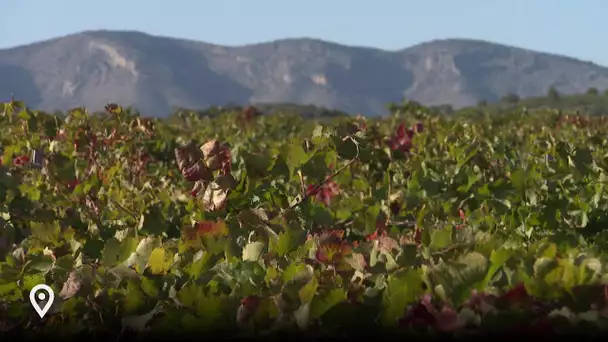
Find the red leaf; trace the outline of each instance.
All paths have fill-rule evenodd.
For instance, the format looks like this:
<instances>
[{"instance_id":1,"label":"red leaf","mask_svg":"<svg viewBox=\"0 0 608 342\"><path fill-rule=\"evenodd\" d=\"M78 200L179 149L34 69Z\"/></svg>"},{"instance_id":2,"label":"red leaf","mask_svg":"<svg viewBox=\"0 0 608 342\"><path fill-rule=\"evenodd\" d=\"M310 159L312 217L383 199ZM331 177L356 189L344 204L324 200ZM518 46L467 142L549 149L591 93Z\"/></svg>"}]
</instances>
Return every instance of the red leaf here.
<instances>
[{"instance_id":1,"label":"red leaf","mask_svg":"<svg viewBox=\"0 0 608 342\"><path fill-rule=\"evenodd\" d=\"M406 133L407 133L407 137L408 139L412 139L414 135L415 132L413 130L409 129L408 129Z\"/></svg>"},{"instance_id":2,"label":"red leaf","mask_svg":"<svg viewBox=\"0 0 608 342\"><path fill-rule=\"evenodd\" d=\"M67 188L70 190L74 190L77 185L80 184L78 179L74 179L74 180L68 182L67 184Z\"/></svg>"},{"instance_id":3,"label":"red leaf","mask_svg":"<svg viewBox=\"0 0 608 342\"><path fill-rule=\"evenodd\" d=\"M310 197L314 196L316 201L323 203L326 205L331 205L331 199L339 194L339 188L338 184L332 181L324 183L319 189L316 185L307 185L306 196Z\"/></svg>"},{"instance_id":4,"label":"red leaf","mask_svg":"<svg viewBox=\"0 0 608 342\"><path fill-rule=\"evenodd\" d=\"M462 221L465 222L466 222L466 217L464 211L461 209L459 209L459 215Z\"/></svg>"},{"instance_id":5,"label":"red leaf","mask_svg":"<svg viewBox=\"0 0 608 342\"><path fill-rule=\"evenodd\" d=\"M319 262L325 264L333 264L335 265L341 262L344 258L346 256L350 254L353 248L347 244L346 240L339 244L327 244L319 246L315 254L315 259Z\"/></svg>"},{"instance_id":6,"label":"red leaf","mask_svg":"<svg viewBox=\"0 0 608 342\"><path fill-rule=\"evenodd\" d=\"M462 328L465 324L464 320L460 319L459 315L452 308L448 306L444 306L440 312L436 316L436 320L435 327L439 330L445 332L453 332Z\"/></svg>"},{"instance_id":7,"label":"red leaf","mask_svg":"<svg viewBox=\"0 0 608 342\"><path fill-rule=\"evenodd\" d=\"M409 307L404 317L399 320L399 325L407 327L408 326L424 326L433 325L436 323L437 319L435 315L435 310L432 305L428 296L425 296L418 302L412 306Z\"/></svg>"},{"instance_id":8,"label":"red leaf","mask_svg":"<svg viewBox=\"0 0 608 342\"><path fill-rule=\"evenodd\" d=\"M495 310L494 303L496 296L488 295L484 293L478 293L477 290L473 290L471 296L464 304L464 306L482 314L487 314L487 313Z\"/></svg>"},{"instance_id":9,"label":"red leaf","mask_svg":"<svg viewBox=\"0 0 608 342\"><path fill-rule=\"evenodd\" d=\"M334 229L321 233L318 237L319 246L315 254L315 258L318 262L326 264L338 264L345 256L350 254L352 250L352 246L347 241L343 240L344 236L344 230Z\"/></svg>"},{"instance_id":10,"label":"red leaf","mask_svg":"<svg viewBox=\"0 0 608 342\"><path fill-rule=\"evenodd\" d=\"M319 192L320 188L316 188L316 186L311 184L307 186L306 195L307 196L314 196Z\"/></svg>"},{"instance_id":11,"label":"red leaf","mask_svg":"<svg viewBox=\"0 0 608 342\"><path fill-rule=\"evenodd\" d=\"M250 312L255 312L259 306L260 302L260 297L253 295L251 295L246 297L241 300L241 305L242 305Z\"/></svg>"},{"instance_id":12,"label":"red leaf","mask_svg":"<svg viewBox=\"0 0 608 342\"><path fill-rule=\"evenodd\" d=\"M376 240L378 237L378 230L375 230L374 232L366 236L365 239L368 241Z\"/></svg>"},{"instance_id":13,"label":"red leaf","mask_svg":"<svg viewBox=\"0 0 608 342\"><path fill-rule=\"evenodd\" d=\"M202 235L220 235L225 233L226 225L221 219L217 221L206 221L198 222L196 225L197 234Z\"/></svg>"},{"instance_id":14,"label":"red leaf","mask_svg":"<svg viewBox=\"0 0 608 342\"><path fill-rule=\"evenodd\" d=\"M13 159L13 164L16 166L22 166L28 163L29 163L30 159L29 156L25 155L20 155L22 156L18 156Z\"/></svg>"},{"instance_id":15,"label":"red leaf","mask_svg":"<svg viewBox=\"0 0 608 342\"><path fill-rule=\"evenodd\" d=\"M403 139L406 135L406 130L405 125L406 124L402 123L398 126L396 133L396 138L398 138Z\"/></svg>"},{"instance_id":16,"label":"red leaf","mask_svg":"<svg viewBox=\"0 0 608 342\"><path fill-rule=\"evenodd\" d=\"M518 304L523 302L531 298L526 289L524 283L521 282L498 298L502 301L506 301L509 304Z\"/></svg>"}]
</instances>

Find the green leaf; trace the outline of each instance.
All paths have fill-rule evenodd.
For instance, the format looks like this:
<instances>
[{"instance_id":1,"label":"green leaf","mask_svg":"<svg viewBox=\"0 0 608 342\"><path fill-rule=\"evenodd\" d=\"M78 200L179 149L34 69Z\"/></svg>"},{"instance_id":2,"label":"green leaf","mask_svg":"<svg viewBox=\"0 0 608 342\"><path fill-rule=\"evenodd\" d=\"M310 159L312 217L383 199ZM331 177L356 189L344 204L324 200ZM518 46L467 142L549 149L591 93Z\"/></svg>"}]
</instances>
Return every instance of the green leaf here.
<instances>
[{"instance_id":1,"label":"green leaf","mask_svg":"<svg viewBox=\"0 0 608 342\"><path fill-rule=\"evenodd\" d=\"M288 266L285 270L282 275L283 281L283 292L295 298L299 297L299 292L301 288L311 281L314 276L314 273L311 267L305 264L299 263L293 263Z\"/></svg>"},{"instance_id":2,"label":"green leaf","mask_svg":"<svg viewBox=\"0 0 608 342\"><path fill-rule=\"evenodd\" d=\"M35 286L39 284L43 284L46 282L43 274L32 274L28 275L23 276L23 285L22 285L25 290L29 291Z\"/></svg>"},{"instance_id":3,"label":"green leaf","mask_svg":"<svg viewBox=\"0 0 608 342\"><path fill-rule=\"evenodd\" d=\"M104 248L102 254L102 261L107 267L112 267L127 260L132 253L136 251L138 241L136 239L131 237L126 237L123 241L119 241L115 238L111 238L104 243Z\"/></svg>"},{"instance_id":4,"label":"green leaf","mask_svg":"<svg viewBox=\"0 0 608 342\"><path fill-rule=\"evenodd\" d=\"M409 270L400 272L394 275L388 277L387 286L384 292L382 300L383 309L382 318L383 325L396 325L398 320L405 312L407 305L417 300L424 292L423 288L422 269L411 269Z\"/></svg>"},{"instance_id":5,"label":"green leaf","mask_svg":"<svg viewBox=\"0 0 608 342\"><path fill-rule=\"evenodd\" d=\"M554 259L550 258L541 257L536 260L533 267L534 271L534 277L539 278L544 278L548 274L554 270L559 266L558 262Z\"/></svg>"},{"instance_id":6,"label":"green leaf","mask_svg":"<svg viewBox=\"0 0 608 342\"><path fill-rule=\"evenodd\" d=\"M31 117L31 116L28 112L28 111L24 109L25 110L21 110L17 115L17 117L21 119L26 121L30 119Z\"/></svg>"},{"instance_id":7,"label":"green leaf","mask_svg":"<svg viewBox=\"0 0 608 342\"><path fill-rule=\"evenodd\" d=\"M269 171L272 167L273 163L271 159L264 155L258 154L252 154L245 152L242 155L247 173L247 175L253 179L260 179L264 178L269 175Z\"/></svg>"},{"instance_id":8,"label":"green leaf","mask_svg":"<svg viewBox=\"0 0 608 342\"><path fill-rule=\"evenodd\" d=\"M190 277L194 279L198 279L204 272L208 270L212 260L214 257L212 254L204 251L200 251L201 255L197 258L190 264L186 267L185 271ZM216 259L220 255L215 255Z\"/></svg>"},{"instance_id":9,"label":"green leaf","mask_svg":"<svg viewBox=\"0 0 608 342\"><path fill-rule=\"evenodd\" d=\"M201 318L199 322L202 329L208 329L212 327L217 327L217 325L222 325L221 320L223 313L222 307L223 303L227 300L221 296L206 296L202 295L197 298L196 308L198 316Z\"/></svg>"},{"instance_id":10,"label":"green leaf","mask_svg":"<svg viewBox=\"0 0 608 342\"><path fill-rule=\"evenodd\" d=\"M276 252L279 257L283 257L287 254L303 244L306 240L307 234L304 230L289 229L279 234L279 238L275 242L271 244L271 251Z\"/></svg>"},{"instance_id":11,"label":"green leaf","mask_svg":"<svg viewBox=\"0 0 608 342\"><path fill-rule=\"evenodd\" d=\"M302 303L309 302L311 302L315 296L318 286L318 282L317 278L313 277L308 283L299 290L299 296Z\"/></svg>"},{"instance_id":12,"label":"green leaf","mask_svg":"<svg viewBox=\"0 0 608 342\"><path fill-rule=\"evenodd\" d=\"M317 183L322 181L326 178L330 171L327 165L327 161L324 153L317 153L308 160L301 168L303 175L310 178L309 183Z\"/></svg>"},{"instance_id":13,"label":"green leaf","mask_svg":"<svg viewBox=\"0 0 608 342\"><path fill-rule=\"evenodd\" d=\"M243 250L242 257L244 261L258 261L261 257L265 246L264 243L260 242L251 242L245 246Z\"/></svg>"},{"instance_id":14,"label":"green leaf","mask_svg":"<svg viewBox=\"0 0 608 342\"><path fill-rule=\"evenodd\" d=\"M128 296L124 296L122 300L124 309L128 313L133 313L139 309L143 305L145 301L145 297L143 293L140 289L139 284L133 280L129 280L127 284L127 290Z\"/></svg>"},{"instance_id":15,"label":"green leaf","mask_svg":"<svg viewBox=\"0 0 608 342\"><path fill-rule=\"evenodd\" d=\"M33 255L29 257L29 262L27 265L27 270L34 270L43 273L47 273L52 269L53 265L53 261L51 256L45 255Z\"/></svg>"},{"instance_id":16,"label":"green leaf","mask_svg":"<svg viewBox=\"0 0 608 342\"><path fill-rule=\"evenodd\" d=\"M203 295L202 291L202 287L200 287L194 284L190 283L181 288L177 293L177 298L182 306L189 308L194 307L198 297Z\"/></svg>"},{"instance_id":17,"label":"green leaf","mask_svg":"<svg viewBox=\"0 0 608 342\"><path fill-rule=\"evenodd\" d=\"M287 165L292 173L298 168L303 165L308 161L308 155L304 149L300 140L292 140L288 146L287 151L286 149L285 157Z\"/></svg>"},{"instance_id":18,"label":"green leaf","mask_svg":"<svg viewBox=\"0 0 608 342\"><path fill-rule=\"evenodd\" d=\"M151 237L146 237L140 241L135 251L129 257L125 262L125 265L129 267L134 266L139 273L143 272L147 263L149 257L153 249L160 245L159 241L155 238Z\"/></svg>"},{"instance_id":19,"label":"green leaf","mask_svg":"<svg viewBox=\"0 0 608 342\"><path fill-rule=\"evenodd\" d=\"M155 248L151 253L149 258L147 262L147 266L148 266L152 274L163 274L167 272L171 266L173 260L173 256L165 251L165 249L161 248Z\"/></svg>"},{"instance_id":20,"label":"green leaf","mask_svg":"<svg viewBox=\"0 0 608 342\"><path fill-rule=\"evenodd\" d=\"M159 287L157 283L157 282L150 278L142 276L141 279L141 288L144 293L148 296L153 298L157 298L160 294Z\"/></svg>"},{"instance_id":21,"label":"green leaf","mask_svg":"<svg viewBox=\"0 0 608 342\"><path fill-rule=\"evenodd\" d=\"M168 230L168 225L162 213L161 209L159 205L155 205L148 208L145 213L141 215L138 227L139 232L144 235L158 236L164 233Z\"/></svg>"},{"instance_id":22,"label":"green leaf","mask_svg":"<svg viewBox=\"0 0 608 342\"><path fill-rule=\"evenodd\" d=\"M132 330L136 332L144 332L148 324L152 319L158 312L157 307L150 312L146 314L142 315L127 316L121 319L121 323L123 328L127 328Z\"/></svg>"},{"instance_id":23,"label":"green leaf","mask_svg":"<svg viewBox=\"0 0 608 342\"><path fill-rule=\"evenodd\" d=\"M527 172L524 170L518 170L514 172L511 175L510 179L515 188L521 191L525 190L526 184L526 180L528 176Z\"/></svg>"},{"instance_id":24,"label":"green leaf","mask_svg":"<svg viewBox=\"0 0 608 342\"><path fill-rule=\"evenodd\" d=\"M507 261L511 258L514 252L513 250L504 248L499 249L492 252L490 258L491 265L488 270L488 271L484 280L484 288L487 287L498 270L503 267Z\"/></svg>"},{"instance_id":25,"label":"green leaf","mask_svg":"<svg viewBox=\"0 0 608 342\"><path fill-rule=\"evenodd\" d=\"M430 248L433 250L440 250L450 245L452 241L452 227L453 226L449 225L444 226L446 227L433 230L431 238L431 243Z\"/></svg>"},{"instance_id":26,"label":"green leaf","mask_svg":"<svg viewBox=\"0 0 608 342\"><path fill-rule=\"evenodd\" d=\"M453 306L459 305L470 296L472 290L476 289L479 290L484 281L488 272L488 262L486 257L477 252L470 252L454 260L449 260L434 267L428 275L434 285L441 285L445 291L447 297Z\"/></svg>"},{"instance_id":27,"label":"green leaf","mask_svg":"<svg viewBox=\"0 0 608 342\"><path fill-rule=\"evenodd\" d=\"M12 302L23 299L22 298L21 291L16 281L15 281L4 284L0 284L0 298L5 301Z\"/></svg>"},{"instance_id":28,"label":"green leaf","mask_svg":"<svg viewBox=\"0 0 608 342\"><path fill-rule=\"evenodd\" d=\"M324 130L323 126L318 125L320 126L316 126L312 134L312 138L311 140L314 145L319 146L325 145L329 140L330 134L326 132L324 132Z\"/></svg>"},{"instance_id":29,"label":"green leaf","mask_svg":"<svg viewBox=\"0 0 608 342\"><path fill-rule=\"evenodd\" d=\"M358 145L354 139L346 139L344 140L340 137L334 135L333 140L336 147L336 150L340 158L349 160L355 158L357 155L358 149Z\"/></svg>"},{"instance_id":30,"label":"green leaf","mask_svg":"<svg viewBox=\"0 0 608 342\"><path fill-rule=\"evenodd\" d=\"M335 306L346 300L347 296L346 291L342 288L335 288L328 291L322 293L318 295L313 298L310 306L309 319L313 320L321 317L328 311Z\"/></svg>"},{"instance_id":31,"label":"green leaf","mask_svg":"<svg viewBox=\"0 0 608 342\"><path fill-rule=\"evenodd\" d=\"M59 238L61 229L58 222L49 223L45 222L40 222L30 221L30 228L33 236L34 236L40 240L47 243L52 244L59 242Z\"/></svg>"}]
</instances>

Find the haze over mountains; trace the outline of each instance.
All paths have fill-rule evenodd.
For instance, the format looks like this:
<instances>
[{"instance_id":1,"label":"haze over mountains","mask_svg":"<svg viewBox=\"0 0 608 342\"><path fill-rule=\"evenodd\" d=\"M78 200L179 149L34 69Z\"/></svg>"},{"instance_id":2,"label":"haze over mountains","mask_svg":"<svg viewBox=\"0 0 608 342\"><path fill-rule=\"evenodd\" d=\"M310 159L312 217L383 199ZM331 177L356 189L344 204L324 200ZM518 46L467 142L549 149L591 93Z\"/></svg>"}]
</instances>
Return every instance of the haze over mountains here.
<instances>
[{"instance_id":1,"label":"haze over mountains","mask_svg":"<svg viewBox=\"0 0 608 342\"><path fill-rule=\"evenodd\" d=\"M0 50L0 99L7 100L12 92L31 107L45 110L66 109L81 106L100 111L107 102L115 102L124 106L133 105L145 115L164 116L169 114L172 106L200 109L213 105L240 104L262 102L309 104L371 115L384 113L386 103L400 101L404 96L427 105L449 104L458 107L476 104L480 100L495 101L510 92L523 97L544 95L552 85L561 93L582 93L592 86L601 90L608 89L608 68L576 59L480 41L455 39L428 42L397 51L346 46L314 39L289 39L237 47L229 47L179 39L154 36L138 32L114 31L89 31L24 46Z\"/></svg>"}]
</instances>

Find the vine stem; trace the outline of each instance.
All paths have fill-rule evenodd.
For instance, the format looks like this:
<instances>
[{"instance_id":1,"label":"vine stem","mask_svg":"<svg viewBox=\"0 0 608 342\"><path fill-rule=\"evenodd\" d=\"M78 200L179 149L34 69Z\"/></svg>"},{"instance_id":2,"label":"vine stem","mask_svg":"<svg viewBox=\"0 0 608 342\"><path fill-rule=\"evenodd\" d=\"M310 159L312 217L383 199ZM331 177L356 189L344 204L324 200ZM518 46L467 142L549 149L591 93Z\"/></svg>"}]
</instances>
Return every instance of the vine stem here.
<instances>
[{"instance_id":1,"label":"vine stem","mask_svg":"<svg viewBox=\"0 0 608 342\"><path fill-rule=\"evenodd\" d=\"M359 160L359 148L358 143L350 136L346 136L343 140L349 139L355 144L356 148L356 153L355 157L322 181L315 185L315 187L309 191L305 192L303 197L298 201L290 206L289 209L293 209L308 199L312 195L314 194L328 182L334 178L342 172L356 161Z\"/></svg>"}]
</instances>

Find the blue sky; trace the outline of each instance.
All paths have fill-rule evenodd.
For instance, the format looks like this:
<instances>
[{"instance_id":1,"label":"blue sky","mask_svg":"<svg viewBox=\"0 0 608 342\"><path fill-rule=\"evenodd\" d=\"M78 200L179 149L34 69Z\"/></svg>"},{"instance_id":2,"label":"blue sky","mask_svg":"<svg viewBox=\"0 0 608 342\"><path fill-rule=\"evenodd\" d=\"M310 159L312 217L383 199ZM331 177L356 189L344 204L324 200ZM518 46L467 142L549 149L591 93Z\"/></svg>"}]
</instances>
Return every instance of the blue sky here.
<instances>
[{"instance_id":1,"label":"blue sky","mask_svg":"<svg viewBox=\"0 0 608 342\"><path fill-rule=\"evenodd\" d=\"M473 38L566 55L608 66L608 27L605 20L608 13L608 1L603 0L354 0L172 0L0 0L0 49L92 29L138 30L152 34L185 38L226 45L240 45L290 37L312 37L350 45L369 46L393 50L434 39L449 38Z\"/></svg>"}]
</instances>

